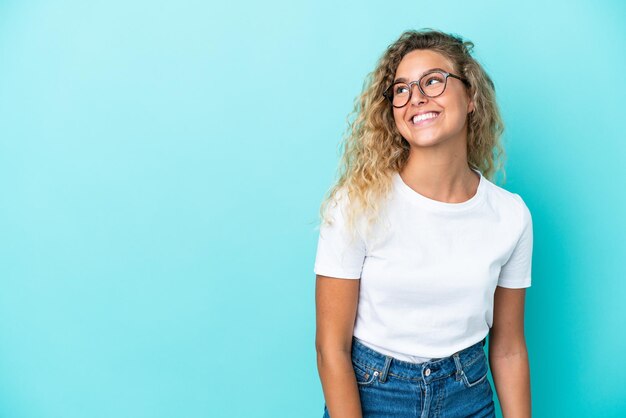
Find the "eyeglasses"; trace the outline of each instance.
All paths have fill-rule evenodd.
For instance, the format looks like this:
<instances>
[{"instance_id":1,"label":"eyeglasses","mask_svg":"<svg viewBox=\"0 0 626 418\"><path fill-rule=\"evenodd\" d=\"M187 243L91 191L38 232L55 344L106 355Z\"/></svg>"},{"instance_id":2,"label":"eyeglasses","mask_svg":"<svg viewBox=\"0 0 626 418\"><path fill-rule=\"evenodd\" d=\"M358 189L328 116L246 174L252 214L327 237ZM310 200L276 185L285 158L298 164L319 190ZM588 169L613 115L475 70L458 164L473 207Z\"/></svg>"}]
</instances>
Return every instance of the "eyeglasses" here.
<instances>
[{"instance_id":1,"label":"eyeglasses","mask_svg":"<svg viewBox=\"0 0 626 418\"><path fill-rule=\"evenodd\" d=\"M456 78L460 80L469 87L470 85L468 80L457 75L447 72L439 70L433 70L421 76L419 80L408 83L402 82L398 82L394 83L383 92L383 96L387 98L391 103L393 107L400 108L404 106L410 101L412 94L412 85L416 83L422 95L432 98L440 96L445 91L448 77Z\"/></svg>"}]
</instances>

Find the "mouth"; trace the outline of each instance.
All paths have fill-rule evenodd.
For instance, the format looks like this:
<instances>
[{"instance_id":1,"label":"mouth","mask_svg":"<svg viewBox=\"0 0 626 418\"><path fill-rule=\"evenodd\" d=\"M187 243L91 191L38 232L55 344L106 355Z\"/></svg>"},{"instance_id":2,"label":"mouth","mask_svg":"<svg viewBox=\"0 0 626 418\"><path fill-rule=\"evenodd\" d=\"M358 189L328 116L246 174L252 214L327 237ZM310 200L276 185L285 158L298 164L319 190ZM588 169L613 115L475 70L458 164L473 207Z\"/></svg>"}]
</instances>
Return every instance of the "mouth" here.
<instances>
[{"instance_id":1,"label":"mouth","mask_svg":"<svg viewBox=\"0 0 626 418\"><path fill-rule=\"evenodd\" d=\"M432 123L437 120L439 115L440 115L440 112L436 112L432 111L434 112L429 112L424 114L416 115L410 120L410 124L414 126L423 126Z\"/></svg>"}]
</instances>

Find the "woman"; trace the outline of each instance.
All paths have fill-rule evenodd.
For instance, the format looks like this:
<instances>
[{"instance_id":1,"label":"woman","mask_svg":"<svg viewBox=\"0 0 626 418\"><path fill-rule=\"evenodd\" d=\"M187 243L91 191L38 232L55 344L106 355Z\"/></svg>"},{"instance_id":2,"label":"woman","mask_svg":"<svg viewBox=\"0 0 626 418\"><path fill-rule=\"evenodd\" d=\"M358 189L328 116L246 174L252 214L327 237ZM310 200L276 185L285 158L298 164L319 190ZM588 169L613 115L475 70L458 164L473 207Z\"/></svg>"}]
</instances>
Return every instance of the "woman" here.
<instances>
[{"instance_id":1,"label":"woman","mask_svg":"<svg viewBox=\"0 0 626 418\"><path fill-rule=\"evenodd\" d=\"M321 208L321 225L314 270L316 274L316 344L318 368L325 398L324 417L495 417L493 391L487 376L489 364L504 417L530 417L531 408L528 358L524 334L524 310L525 288L530 286L533 237L531 213L520 196L490 182L504 155L500 142L503 126L496 102L493 83L480 64L470 55L473 43L436 30L407 31L385 51L366 83L345 141L338 182L331 188ZM482 348L489 333L489 359Z\"/></svg>"}]
</instances>

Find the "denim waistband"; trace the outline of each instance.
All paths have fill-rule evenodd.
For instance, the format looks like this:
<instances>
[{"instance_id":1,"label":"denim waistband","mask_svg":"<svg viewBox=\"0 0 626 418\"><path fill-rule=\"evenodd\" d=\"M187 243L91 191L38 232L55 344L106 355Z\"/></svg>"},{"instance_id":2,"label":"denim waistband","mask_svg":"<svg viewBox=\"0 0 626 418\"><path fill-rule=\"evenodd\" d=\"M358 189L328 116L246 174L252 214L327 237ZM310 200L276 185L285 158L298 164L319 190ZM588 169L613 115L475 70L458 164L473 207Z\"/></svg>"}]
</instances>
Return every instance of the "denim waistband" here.
<instances>
[{"instance_id":1,"label":"denim waistband","mask_svg":"<svg viewBox=\"0 0 626 418\"><path fill-rule=\"evenodd\" d=\"M374 350L366 346L353 337L352 342L352 361L353 361L378 372L380 381L384 382L389 375L410 380L422 380L427 384L433 381L444 378L456 373L461 373L464 367L468 367L485 354L483 347L485 344L486 337L470 346L455 353L447 357L434 359L421 363L413 363L397 359Z\"/></svg>"}]
</instances>

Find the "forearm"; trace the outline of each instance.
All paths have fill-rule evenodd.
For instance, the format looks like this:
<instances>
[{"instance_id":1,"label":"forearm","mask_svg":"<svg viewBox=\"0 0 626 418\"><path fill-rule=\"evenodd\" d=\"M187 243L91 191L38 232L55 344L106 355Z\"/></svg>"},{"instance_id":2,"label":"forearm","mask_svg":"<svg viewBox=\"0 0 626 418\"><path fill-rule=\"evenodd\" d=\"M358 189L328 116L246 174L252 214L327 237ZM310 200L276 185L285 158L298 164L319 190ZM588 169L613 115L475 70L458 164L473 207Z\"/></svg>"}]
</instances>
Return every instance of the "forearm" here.
<instances>
[{"instance_id":1,"label":"forearm","mask_svg":"<svg viewBox=\"0 0 626 418\"><path fill-rule=\"evenodd\" d=\"M328 351L324 352L318 351L317 356L318 371L320 376L327 409L331 418L362 418L362 413L358 388L356 381L354 370L351 363L351 356L349 352L335 351Z\"/></svg>"},{"instance_id":2,"label":"forearm","mask_svg":"<svg viewBox=\"0 0 626 418\"><path fill-rule=\"evenodd\" d=\"M489 360L493 378L499 402L502 410L503 418L531 418L530 374L527 349L524 345L523 349L515 354L496 356L490 353Z\"/></svg>"}]
</instances>

